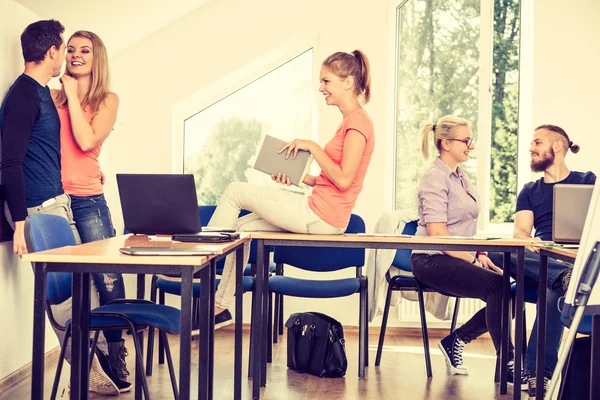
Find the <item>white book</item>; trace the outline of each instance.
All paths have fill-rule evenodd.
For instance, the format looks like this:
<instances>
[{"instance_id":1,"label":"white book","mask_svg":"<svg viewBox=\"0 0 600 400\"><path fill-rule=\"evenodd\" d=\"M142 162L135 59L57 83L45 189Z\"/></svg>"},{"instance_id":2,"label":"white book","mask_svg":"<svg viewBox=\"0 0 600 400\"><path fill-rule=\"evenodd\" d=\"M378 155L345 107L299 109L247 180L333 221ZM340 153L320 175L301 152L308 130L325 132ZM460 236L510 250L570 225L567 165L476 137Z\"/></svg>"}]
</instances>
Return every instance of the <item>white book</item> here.
<instances>
[{"instance_id":1,"label":"white book","mask_svg":"<svg viewBox=\"0 0 600 400\"><path fill-rule=\"evenodd\" d=\"M299 150L295 159L293 158L293 152L288 159L285 158L287 150L280 153L277 152L287 143L284 141L266 134L254 166L255 169L270 175L276 175L280 173L285 174L293 185L299 186L309 169L312 158L309 151Z\"/></svg>"}]
</instances>

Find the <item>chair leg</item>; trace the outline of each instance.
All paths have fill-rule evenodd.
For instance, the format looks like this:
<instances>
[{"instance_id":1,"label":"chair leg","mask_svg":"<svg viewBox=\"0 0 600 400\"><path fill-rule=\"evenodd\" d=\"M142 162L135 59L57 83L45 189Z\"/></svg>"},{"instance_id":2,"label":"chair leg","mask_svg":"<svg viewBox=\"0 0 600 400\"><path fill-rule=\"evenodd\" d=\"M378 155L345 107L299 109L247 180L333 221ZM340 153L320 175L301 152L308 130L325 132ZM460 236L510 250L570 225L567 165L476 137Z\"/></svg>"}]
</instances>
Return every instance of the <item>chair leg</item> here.
<instances>
[{"instance_id":1,"label":"chair leg","mask_svg":"<svg viewBox=\"0 0 600 400\"><path fill-rule=\"evenodd\" d=\"M144 396L145 399L149 399L149 392L146 377L144 373L143 357L142 346L140 340L140 336L133 325L131 328L134 345L136 353L136 374L135 378L136 382L136 391L138 386L137 380L140 379Z\"/></svg>"},{"instance_id":2,"label":"chair leg","mask_svg":"<svg viewBox=\"0 0 600 400\"><path fill-rule=\"evenodd\" d=\"M268 344L267 353L267 363L272 363L272 359L273 337L275 337L278 335L272 335L273 327L273 321L272 298L273 296L271 291L269 291L268 302L268 316L269 324L267 332L267 346Z\"/></svg>"},{"instance_id":3,"label":"chair leg","mask_svg":"<svg viewBox=\"0 0 600 400\"><path fill-rule=\"evenodd\" d=\"M163 340L161 336L159 334L158 349L158 363L160 364L164 364L164 359L165 353ZM159 290L159 304L164 305L165 303L165 292L161 290Z\"/></svg>"},{"instance_id":4,"label":"chair leg","mask_svg":"<svg viewBox=\"0 0 600 400\"><path fill-rule=\"evenodd\" d=\"M368 317L369 312L368 299L368 279L366 276L364 277L365 283L364 309L365 308L363 317L364 321L363 321L365 328L364 342L365 356L365 366L369 366L369 338L368 321L369 315Z\"/></svg>"},{"instance_id":5,"label":"chair leg","mask_svg":"<svg viewBox=\"0 0 600 400\"><path fill-rule=\"evenodd\" d=\"M272 342L274 343L278 343L279 329L279 323L280 311L279 313L280 306L280 302L281 296L277 293L275 293L275 304L273 314L273 331L272 329L273 335L272 333L273 338Z\"/></svg>"},{"instance_id":6,"label":"chair leg","mask_svg":"<svg viewBox=\"0 0 600 400\"><path fill-rule=\"evenodd\" d=\"M146 376L152 376L153 353L154 351L154 327L148 327L148 342L147 346L146 369ZM158 289L156 285L157 280L157 276L153 274L150 292L150 300L156 304L156 300L157 294Z\"/></svg>"},{"instance_id":7,"label":"chair leg","mask_svg":"<svg viewBox=\"0 0 600 400\"><path fill-rule=\"evenodd\" d=\"M376 355L375 366L379 366L381 361L382 353L387 325L391 300L392 290L392 285L388 285L388 288L386 298L381 328L379 338L378 347Z\"/></svg>"},{"instance_id":8,"label":"chair leg","mask_svg":"<svg viewBox=\"0 0 600 400\"><path fill-rule=\"evenodd\" d=\"M167 335L164 331L159 331L159 335L163 337L163 341L168 365L171 382L175 400L179 399L178 387L171 353Z\"/></svg>"},{"instance_id":9,"label":"chair leg","mask_svg":"<svg viewBox=\"0 0 600 400\"><path fill-rule=\"evenodd\" d=\"M252 375L253 370L252 368L254 364L253 362L254 358L254 352L255 350L253 344L253 340L255 333L254 334L255 325L254 312L251 313L250 332L249 350L248 367L248 378L252 380L253 373ZM256 296L254 296L254 292L253 290L252 295L251 303L252 303L251 309L254 310L254 304Z\"/></svg>"},{"instance_id":10,"label":"chair leg","mask_svg":"<svg viewBox=\"0 0 600 400\"><path fill-rule=\"evenodd\" d=\"M523 329L522 336L523 334L522 347L522 364L521 362L522 368L525 366L526 355L527 353L527 333L526 329L527 325L526 318L526 308L524 303L523 308L523 322L522 327L523 325Z\"/></svg>"},{"instance_id":11,"label":"chair leg","mask_svg":"<svg viewBox=\"0 0 600 400\"><path fill-rule=\"evenodd\" d=\"M365 342L364 334L366 334L365 329L365 325L364 323L366 310L365 307L366 287L364 279L361 279L360 293L359 300L359 339L358 374L359 378L364 378L365 374L365 355L366 349L364 348Z\"/></svg>"},{"instance_id":12,"label":"chair leg","mask_svg":"<svg viewBox=\"0 0 600 400\"><path fill-rule=\"evenodd\" d=\"M280 297L279 304L278 312L279 314L278 320L279 326L279 335L283 335L284 333L284 296L283 294L279 294L279 299ZM284 265L285 264L281 263L277 265L280 266L279 271L280 271L279 275L283 275L284 273Z\"/></svg>"},{"instance_id":13,"label":"chair leg","mask_svg":"<svg viewBox=\"0 0 600 400\"><path fill-rule=\"evenodd\" d=\"M281 293L279 296L280 297L279 310L279 316L278 320L279 324L279 335L282 336L284 335L284 297Z\"/></svg>"},{"instance_id":14,"label":"chair leg","mask_svg":"<svg viewBox=\"0 0 600 400\"><path fill-rule=\"evenodd\" d=\"M92 370L91 369L94 356L100 332L100 330L96 330L91 346L89 355L88 364L88 371Z\"/></svg>"},{"instance_id":15,"label":"chair leg","mask_svg":"<svg viewBox=\"0 0 600 400\"><path fill-rule=\"evenodd\" d=\"M54 380L50 399L55 400L57 395L58 387L63 366L65 353L67 345L71 332L71 324L69 323L66 328L65 333L63 340L61 344L61 348Z\"/></svg>"},{"instance_id":16,"label":"chair leg","mask_svg":"<svg viewBox=\"0 0 600 400\"><path fill-rule=\"evenodd\" d=\"M426 367L427 375L430 379L432 376L431 360L429 346L429 342L425 310L424 303L424 298L422 289L419 286L417 289L419 301L419 308L421 321L423 342L424 348Z\"/></svg>"},{"instance_id":17,"label":"chair leg","mask_svg":"<svg viewBox=\"0 0 600 400\"><path fill-rule=\"evenodd\" d=\"M456 328L457 320L459 311L460 303L460 298L458 297L456 297L452 320L450 330L450 335Z\"/></svg>"}]
</instances>

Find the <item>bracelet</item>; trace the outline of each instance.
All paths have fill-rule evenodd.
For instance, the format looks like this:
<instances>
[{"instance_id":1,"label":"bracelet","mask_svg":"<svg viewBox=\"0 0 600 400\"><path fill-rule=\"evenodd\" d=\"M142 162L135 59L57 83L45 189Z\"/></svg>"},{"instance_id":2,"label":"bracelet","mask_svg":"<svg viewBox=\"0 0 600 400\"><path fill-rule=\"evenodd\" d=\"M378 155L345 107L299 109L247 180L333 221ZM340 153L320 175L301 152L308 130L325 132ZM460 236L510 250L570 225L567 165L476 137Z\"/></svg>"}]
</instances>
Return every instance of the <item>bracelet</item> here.
<instances>
[{"instance_id":1,"label":"bracelet","mask_svg":"<svg viewBox=\"0 0 600 400\"><path fill-rule=\"evenodd\" d=\"M475 265L477 264L477 260L478 262L476 255L471 263Z\"/></svg>"},{"instance_id":2,"label":"bracelet","mask_svg":"<svg viewBox=\"0 0 600 400\"><path fill-rule=\"evenodd\" d=\"M476 252L476 257L477 259L480 255L484 255L487 256L488 254L488 253L483 251L480 251Z\"/></svg>"}]
</instances>

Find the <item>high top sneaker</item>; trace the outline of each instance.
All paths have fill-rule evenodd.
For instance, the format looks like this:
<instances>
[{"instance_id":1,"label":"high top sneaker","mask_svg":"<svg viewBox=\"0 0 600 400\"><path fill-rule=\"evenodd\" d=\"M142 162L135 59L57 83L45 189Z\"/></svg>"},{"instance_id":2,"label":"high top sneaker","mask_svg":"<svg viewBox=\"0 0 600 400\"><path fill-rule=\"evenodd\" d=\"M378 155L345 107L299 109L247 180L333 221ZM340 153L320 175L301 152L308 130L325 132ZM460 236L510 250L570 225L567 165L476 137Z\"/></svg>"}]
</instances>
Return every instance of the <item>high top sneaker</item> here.
<instances>
[{"instance_id":1,"label":"high top sneaker","mask_svg":"<svg viewBox=\"0 0 600 400\"><path fill-rule=\"evenodd\" d=\"M441 340L438 346L445 358L449 370L451 374L466 375L468 374L468 370L463 364L462 354L466 343L454 333L453 333Z\"/></svg>"},{"instance_id":2,"label":"high top sneaker","mask_svg":"<svg viewBox=\"0 0 600 400\"><path fill-rule=\"evenodd\" d=\"M528 375L521 371L520 377L516 378L517 381L516 384L520 386L520 391L528 391ZM508 361L508 378L507 380L509 385L514 385L515 383L515 370L514 360Z\"/></svg>"},{"instance_id":3,"label":"high top sneaker","mask_svg":"<svg viewBox=\"0 0 600 400\"><path fill-rule=\"evenodd\" d=\"M535 374L530 374L528 380L528 394L530 398L535 397L537 393L537 390L539 390L542 388L537 388L536 385L537 383ZM543 383L543 390L544 396L545 396L550 380L547 376L544 376Z\"/></svg>"}]
</instances>

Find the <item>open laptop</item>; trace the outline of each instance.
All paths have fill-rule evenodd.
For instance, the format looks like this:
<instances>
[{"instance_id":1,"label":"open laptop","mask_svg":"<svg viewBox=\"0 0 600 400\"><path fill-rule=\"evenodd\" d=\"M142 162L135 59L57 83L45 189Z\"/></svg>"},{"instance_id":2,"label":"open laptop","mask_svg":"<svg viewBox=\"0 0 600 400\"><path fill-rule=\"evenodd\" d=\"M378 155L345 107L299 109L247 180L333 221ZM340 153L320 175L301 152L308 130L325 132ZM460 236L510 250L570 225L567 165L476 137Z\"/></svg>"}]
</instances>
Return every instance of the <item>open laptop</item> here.
<instances>
[{"instance_id":1,"label":"open laptop","mask_svg":"<svg viewBox=\"0 0 600 400\"><path fill-rule=\"evenodd\" d=\"M560 244L574 243L578 244L580 242L585 222L593 191L594 185L574 184L555 184L553 190L553 219L552 223L553 241Z\"/></svg>"},{"instance_id":2,"label":"open laptop","mask_svg":"<svg viewBox=\"0 0 600 400\"><path fill-rule=\"evenodd\" d=\"M198 208L195 183L193 175L189 174L116 174L125 227L126 231L136 234L164 234L173 235L173 240L193 242L226 242L239 238L239 233L228 231L219 231L203 232Z\"/></svg>"}]
</instances>

